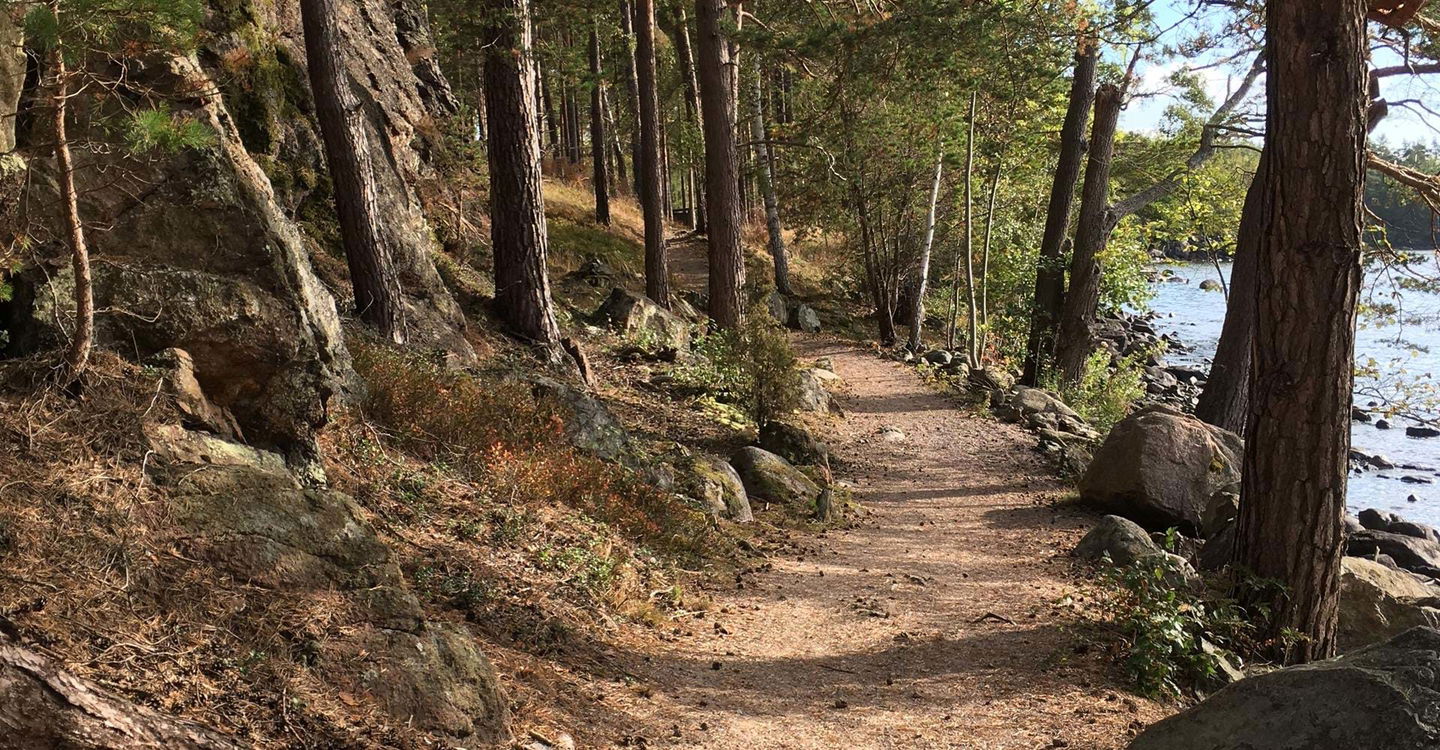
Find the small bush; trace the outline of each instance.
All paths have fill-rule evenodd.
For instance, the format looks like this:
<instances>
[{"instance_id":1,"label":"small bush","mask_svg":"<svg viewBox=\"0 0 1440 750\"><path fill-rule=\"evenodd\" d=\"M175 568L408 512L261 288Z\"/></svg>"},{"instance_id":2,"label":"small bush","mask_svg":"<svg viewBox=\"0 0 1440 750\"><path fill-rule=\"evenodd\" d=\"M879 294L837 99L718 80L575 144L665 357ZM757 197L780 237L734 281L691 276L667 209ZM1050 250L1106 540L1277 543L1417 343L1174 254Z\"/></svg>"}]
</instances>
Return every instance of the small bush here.
<instances>
[{"instance_id":1,"label":"small bush","mask_svg":"<svg viewBox=\"0 0 1440 750\"><path fill-rule=\"evenodd\" d=\"M1135 404L1145 393L1142 377L1147 355L1139 354L1123 357L1111 367L1111 355L1103 349L1092 353L1087 360L1082 378L1078 384L1068 386L1062 385L1054 388L1065 402L1097 429L1101 434L1105 434L1131 411Z\"/></svg>"},{"instance_id":2,"label":"small bush","mask_svg":"<svg viewBox=\"0 0 1440 750\"><path fill-rule=\"evenodd\" d=\"M1102 603L1107 617L1121 627L1127 642L1126 669L1138 692L1149 697L1179 697L1187 687L1211 682L1218 676L1221 654L1249 650L1254 629L1243 610L1229 599L1210 598L1175 584L1181 576L1178 560L1158 554L1123 567L1106 566L1099 575L1107 590Z\"/></svg>"},{"instance_id":3,"label":"small bush","mask_svg":"<svg viewBox=\"0 0 1440 750\"><path fill-rule=\"evenodd\" d=\"M800 375L797 361L784 330L762 311L753 311L740 328L709 333L698 337L694 348L700 359L680 371L680 380L703 389L720 401L737 406L758 426L793 411L799 405Z\"/></svg>"}]
</instances>

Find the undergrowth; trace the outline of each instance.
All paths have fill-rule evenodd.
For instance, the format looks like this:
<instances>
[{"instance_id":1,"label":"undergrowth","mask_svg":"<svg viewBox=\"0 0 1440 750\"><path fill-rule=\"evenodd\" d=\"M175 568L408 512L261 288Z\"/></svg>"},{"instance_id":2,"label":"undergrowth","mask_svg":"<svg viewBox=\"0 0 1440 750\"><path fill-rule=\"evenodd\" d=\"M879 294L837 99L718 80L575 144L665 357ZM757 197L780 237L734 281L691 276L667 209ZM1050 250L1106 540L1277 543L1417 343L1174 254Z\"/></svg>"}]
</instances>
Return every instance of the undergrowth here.
<instances>
[{"instance_id":1,"label":"undergrowth","mask_svg":"<svg viewBox=\"0 0 1440 750\"><path fill-rule=\"evenodd\" d=\"M1222 675L1222 659L1237 660L1239 655L1256 653L1256 627L1250 613L1233 601L1196 582L1186 582L1181 562L1174 556L1152 555L1125 566L1103 565L1098 576L1102 587L1101 607L1104 617L1120 627L1124 638L1126 672L1138 693L1153 698L1177 698L1189 691L1214 687Z\"/></svg>"},{"instance_id":2,"label":"undergrowth","mask_svg":"<svg viewBox=\"0 0 1440 750\"><path fill-rule=\"evenodd\" d=\"M1059 384L1054 380L1049 384L1065 402L1102 434L1106 434L1134 408L1135 403L1146 394L1142 377L1148 355L1141 353L1130 355L1113 362L1109 352L1101 349L1090 354L1086 362L1081 381L1072 385Z\"/></svg>"},{"instance_id":3,"label":"undergrowth","mask_svg":"<svg viewBox=\"0 0 1440 750\"><path fill-rule=\"evenodd\" d=\"M739 328L714 331L698 335L693 345L695 357L676 371L679 382L705 392L719 403L734 407L730 415L736 426L741 426L735 416L742 416L752 425L761 425L791 412L799 406L800 370L784 330L764 310L753 310Z\"/></svg>"}]
</instances>

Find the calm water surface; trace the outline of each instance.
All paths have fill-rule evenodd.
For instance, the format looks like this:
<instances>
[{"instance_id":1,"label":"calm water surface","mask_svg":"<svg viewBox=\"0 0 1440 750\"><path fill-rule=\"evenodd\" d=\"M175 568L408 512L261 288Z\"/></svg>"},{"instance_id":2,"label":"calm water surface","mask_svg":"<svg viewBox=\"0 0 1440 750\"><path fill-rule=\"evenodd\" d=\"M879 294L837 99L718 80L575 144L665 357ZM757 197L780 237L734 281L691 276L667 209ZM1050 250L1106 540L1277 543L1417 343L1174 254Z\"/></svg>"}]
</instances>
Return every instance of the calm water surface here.
<instances>
[{"instance_id":1,"label":"calm water surface","mask_svg":"<svg viewBox=\"0 0 1440 750\"><path fill-rule=\"evenodd\" d=\"M1353 511L1371 507L1396 511L1411 519L1440 527L1440 438L1422 439L1405 437L1404 427L1411 423L1402 418L1391 418L1392 430L1380 430L1372 424L1354 423L1351 430L1354 449L1384 456L1397 465L1414 464L1427 469L1398 469L1351 474L1348 500ZM1157 330L1174 333L1194 351L1187 353L1170 352L1166 358L1171 364L1210 365L1222 327L1226 303L1222 292L1200 290L1202 280L1220 278L1215 266L1196 264L1163 264L1156 268L1169 270L1185 282L1156 282L1150 307L1158 313ZM1363 315L1357 335L1357 362L1363 363L1373 358L1385 370L1393 372L1401 361L1412 379L1429 380L1440 373L1440 295L1409 290L1402 292L1403 322L1370 321ZM1370 274L1361 302L1391 303L1397 286L1382 274ZM1373 382L1358 381L1355 403L1363 408L1376 399L1362 390ZM1432 484L1412 484L1400 480L1406 476L1431 480ZM1231 269L1227 263L1219 267L1228 282ZM1415 503L1407 500L1412 495L1419 499Z\"/></svg>"}]
</instances>

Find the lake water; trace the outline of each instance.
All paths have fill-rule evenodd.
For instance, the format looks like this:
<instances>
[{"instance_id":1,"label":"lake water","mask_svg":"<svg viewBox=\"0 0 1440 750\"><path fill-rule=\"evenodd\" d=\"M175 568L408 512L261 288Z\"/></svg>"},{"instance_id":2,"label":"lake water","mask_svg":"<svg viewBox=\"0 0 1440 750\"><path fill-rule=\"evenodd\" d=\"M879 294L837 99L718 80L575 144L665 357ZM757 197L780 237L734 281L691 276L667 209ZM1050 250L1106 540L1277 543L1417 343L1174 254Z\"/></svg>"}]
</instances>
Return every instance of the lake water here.
<instances>
[{"instance_id":1,"label":"lake water","mask_svg":"<svg viewBox=\"0 0 1440 750\"><path fill-rule=\"evenodd\" d=\"M1406 437L1404 427L1411 423L1399 417L1389 418L1393 429L1381 430L1372 424L1352 423L1352 447L1368 454L1381 454L1397 465L1414 464L1428 469L1369 470L1349 477L1349 503L1353 512L1371 507L1395 511L1413 520L1440 526L1440 438L1422 439ZM1156 282L1150 307L1161 316L1155 323L1157 330L1175 334L1193 350L1188 353L1172 352L1165 357L1172 364L1209 366L1221 331L1226 303L1223 293L1199 289L1202 280L1220 278L1215 266L1200 264L1160 264L1156 270L1168 269L1185 282ZM1362 315L1357 337L1357 362L1377 361L1383 371L1394 372L1399 362L1410 372L1410 378L1430 381L1440 373L1440 295L1412 290L1403 291L1403 322L1373 321ZM1362 293L1362 303L1392 302L1396 287L1391 278L1378 273L1371 274ZM1360 378L1355 403L1363 408L1376 399L1363 389L1378 384ZM1400 480L1406 476L1430 480L1432 484L1412 484ZM1219 266L1228 282L1231 269L1227 263ZM1407 500L1412 495L1419 499L1415 503ZM1421 350L1413 353L1410 344Z\"/></svg>"}]
</instances>

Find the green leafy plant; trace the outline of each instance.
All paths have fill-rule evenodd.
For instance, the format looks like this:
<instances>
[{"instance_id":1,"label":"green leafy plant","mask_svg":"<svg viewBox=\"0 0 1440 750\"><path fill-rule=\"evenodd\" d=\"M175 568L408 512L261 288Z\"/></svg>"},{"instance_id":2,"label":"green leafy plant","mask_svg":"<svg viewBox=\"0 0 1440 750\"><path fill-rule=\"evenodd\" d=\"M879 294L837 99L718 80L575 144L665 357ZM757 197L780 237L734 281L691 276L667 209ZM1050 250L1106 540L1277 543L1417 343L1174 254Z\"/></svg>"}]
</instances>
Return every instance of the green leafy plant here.
<instances>
[{"instance_id":1,"label":"green leafy plant","mask_svg":"<svg viewBox=\"0 0 1440 750\"><path fill-rule=\"evenodd\" d=\"M740 328L707 333L697 337L694 348L697 359L676 373L681 382L700 388L719 402L736 406L758 426L792 411L798 406L801 383L798 363L783 329L761 310L750 313Z\"/></svg>"},{"instance_id":2,"label":"green leafy plant","mask_svg":"<svg viewBox=\"0 0 1440 750\"><path fill-rule=\"evenodd\" d=\"M1147 355L1141 353L1121 358L1112 365L1110 353L1100 349L1089 356L1081 380L1076 384L1068 386L1051 383L1065 402L1104 435L1130 412L1134 405L1145 393L1142 376Z\"/></svg>"},{"instance_id":3,"label":"green leafy plant","mask_svg":"<svg viewBox=\"0 0 1440 750\"><path fill-rule=\"evenodd\" d=\"M1186 688L1213 681L1221 670L1221 660L1235 651L1247 651L1255 628L1242 609L1229 599L1208 597L1205 592L1175 584L1184 578L1179 558L1155 554L1123 567L1105 566L1098 577L1106 589L1102 605L1108 619L1120 626L1127 644L1126 669L1138 692L1149 697L1179 697Z\"/></svg>"}]
</instances>

